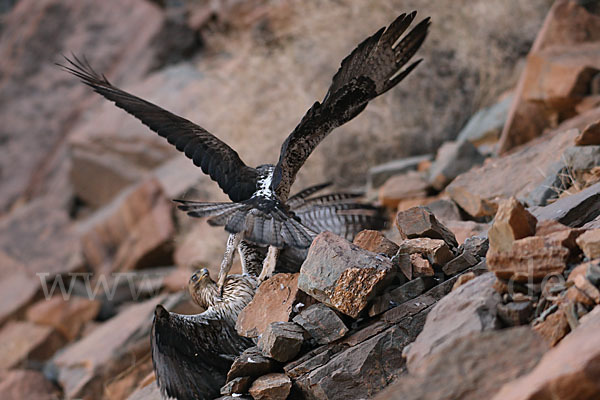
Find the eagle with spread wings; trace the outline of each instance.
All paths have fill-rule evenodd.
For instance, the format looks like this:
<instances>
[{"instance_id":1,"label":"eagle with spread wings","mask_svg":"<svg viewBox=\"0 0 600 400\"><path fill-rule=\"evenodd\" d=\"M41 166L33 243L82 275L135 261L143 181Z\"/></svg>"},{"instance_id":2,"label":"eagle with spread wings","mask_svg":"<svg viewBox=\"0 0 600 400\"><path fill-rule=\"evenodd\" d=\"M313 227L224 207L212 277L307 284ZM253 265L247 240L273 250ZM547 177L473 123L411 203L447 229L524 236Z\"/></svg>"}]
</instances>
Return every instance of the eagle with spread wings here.
<instances>
[{"instance_id":1,"label":"eagle with spread wings","mask_svg":"<svg viewBox=\"0 0 600 400\"><path fill-rule=\"evenodd\" d=\"M415 19L416 12L399 15L387 28L382 28L359 44L342 62L323 100L313 104L283 144L276 164L264 164L254 168L245 164L236 151L208 131L192 122L114 86L102 75L95 72L86 60L74 56L62 67L76 76L98 93L138 119L181 151L214 180L229 197L231 202L206 202L180 201L180 208L193 217L207 217L212 225L223 226L230 234L217 285L221 290L232 263L232 255L242 239L254 243L270 246L259 280L265 279L273 273L280 248L288 246L299 248L309 247L316 233L299 221L287 204L289 192L299 170L320 142L334 129L353 119L365 109L369 101L386 92L403 80L422 60L418 60L403 68L412 58L426 38L430 23L429 18L424 19L402 38L401 37Z\"/></svg>"}]
</instances>

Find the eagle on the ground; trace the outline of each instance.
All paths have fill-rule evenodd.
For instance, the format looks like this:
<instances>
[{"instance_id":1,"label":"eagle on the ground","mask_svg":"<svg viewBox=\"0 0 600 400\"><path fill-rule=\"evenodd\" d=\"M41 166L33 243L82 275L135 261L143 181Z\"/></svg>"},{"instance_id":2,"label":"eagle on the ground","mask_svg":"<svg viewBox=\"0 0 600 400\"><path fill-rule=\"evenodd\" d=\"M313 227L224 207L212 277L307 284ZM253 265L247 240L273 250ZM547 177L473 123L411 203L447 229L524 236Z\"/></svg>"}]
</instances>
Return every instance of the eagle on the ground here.
<instances>
[{"instance_id":1,"label":"eagle on the ground","mask_svg":"<svg viewBox=\"0 0 600 400\"><path fill-rule=\"evenodd\" d=\"M250 302L259 283L258 275L261 271L266 254L265 247L242 240L237 247L242 263L242 275L228 275L225 279L221 296L218 286L210 277L207 269L199 270L190 278L188 288L191 298L206 311L197 315L183 315L169 312L159 304L156 309L151 338L153 364L158 385L163 395L176 398L180 400L212 398L218 395L218 390L224 383L233 359L254 344L252 340L238 336L235 327L237 318L242 309ZM381 208L355 201L358 193L336 193L313 196L330 184L322 184L307 188L288 199L288 205L303 225L308 226L316 232L329 231L350 240L363 229L384 229L386 219ZM276 271L297 272L307 255L307 249L285 247L277 260Z\"/></svg>"},{"instance_id":2,"label":"eagle on the ground","mask_svg":"<svg viewBox=\"0 0 600 400\"><path fill-rule=\"evenodd\" d=\"M334 129L351 120L364 110L369 101L391 89L408 75L422 60L417 60L401 70L419 49L426 37L430 23L429 18L423 20L401 39L400 38L415 18L416 12L400 15L386 28L382 28L359 44L342 62L322 102L315 102L283 144L277 164L266 164L253 168L246 165L231 147L201 127L160 107L115 87L102 75L96 73L86 61L75 57L62 67L79 78L97 92L138 119L181 151L214 180L232 201L225 203L210 203L182 201L180 207L193 217L210 217L209 223L224 227L231 234L219 274L218 285L222 289L227 274L231 267L233 251L242 239L270 247L260 279L268 277L273 271L279 249L288 246L299 248L308 248L315 235L315 231L302 224L290 209L287 202L290 189L300 168L319 143Z\"/></svg>"}]
</instances>

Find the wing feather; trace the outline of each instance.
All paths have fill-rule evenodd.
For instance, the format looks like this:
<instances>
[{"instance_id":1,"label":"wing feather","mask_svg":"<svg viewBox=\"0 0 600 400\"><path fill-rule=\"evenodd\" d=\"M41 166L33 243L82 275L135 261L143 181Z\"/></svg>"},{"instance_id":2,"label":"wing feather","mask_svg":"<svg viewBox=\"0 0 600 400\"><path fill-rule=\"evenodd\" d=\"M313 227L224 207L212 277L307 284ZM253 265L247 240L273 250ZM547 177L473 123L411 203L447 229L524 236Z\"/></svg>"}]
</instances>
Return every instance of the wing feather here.
<instances>
[{"instance_id":1,"label":"wing feather","mask_svg":"<svg viewBox=\"0 0 600 400\"><path fill-rule=\"evenodd\" d=\"M216 182L232 201L237 202L250 198L256 189L257 171L253 168L247 166L233 149L203 128L158 106L126 92L114 86L103 76L94 71L86 60L81 60L73 55L73 59L65 58L67 64L60 67L76 76L98 93L141 121L145 125L168 141L189 158Z\"/></svg>"},{"instance_id":2,"label":"wing feather","mask_svg":"<svg viewBox=\"0 0 600 400\"><path fill-rule=\"evenodd\" d=\"M333 78L329 89L322 103L316 102L307 112L298 125L282 145L280 157L275 169L271 187L283 201L287 198L298 171L317 145L335 128L347 122L363 111L369 101L390 89L398 83L418 65L419 61L412 64L403 71L401 69L417 51L425 39L429 25L429 18L422 21L400 41L400 37L416 17L416 12L400 15L387 29L383 28L359 44L356 49L342 61L340 68Z\"/></svg>"}]
</instances>

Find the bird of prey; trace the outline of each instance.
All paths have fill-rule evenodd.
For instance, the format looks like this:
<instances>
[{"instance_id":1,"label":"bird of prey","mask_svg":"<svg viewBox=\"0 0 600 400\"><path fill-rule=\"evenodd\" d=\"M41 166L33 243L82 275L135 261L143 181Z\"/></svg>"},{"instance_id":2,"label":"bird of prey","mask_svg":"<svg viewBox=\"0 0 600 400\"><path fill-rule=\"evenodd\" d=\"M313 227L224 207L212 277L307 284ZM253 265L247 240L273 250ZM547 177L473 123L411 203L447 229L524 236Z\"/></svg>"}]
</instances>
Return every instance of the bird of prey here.
<instances>
[{"instance_id":1,"label":"bird of prey","mask_svg":"<svg viewBox=\"0 0 600 400\"><path fill-rule=\"evenodd\" d=\"M185 400L190 399L212 398L218 395L218 390L224 383L233 359L253 344L252 340L238 336L235 327L237 318L242 309L250 302L259 283L258 278L267 252L263 246L242 240L237 247L242 263L242 275L227 275L221 296L217 285L210 277L207 269L196 272L189 280L188 290L194 302L207 310L197 315L182 315L169 312L160 305L156 308L151 340L153 364L157 381L163 395ZM288 204L302 224L318 232L327 230L350 240L362 229L382 229L386 220L381 209L355 201L357 194L337 193L313 196L329 184L324 184L310 187L289 198ZM277 271L298 272L307 254L307 249L285 247L277 261Z\"/></svg>"},{"instance_id":2,"label":"bird of prey","mask_svg":"<svg viewBox=\"0 0 600 400\"><path fill-rule=\"evenodd\" d=\"M369 101L391 89L408 75L422 60L417 60L403 69L420 47L427 36L430 23L429 18L424 19L402 38L401 37L415 19L416 12L399 15L387 28L382 28L359 44L341 63L323 100L313 104L283 144L276 164L264 164L254 168L246 165L232 148L202 127L114 86L102 75L96 73L86 61L75 57L62 67L76 76L98 93L138 119L181 151L214 180L229 197L232 202L220 203L184 202L181 207L194 217L208 217L211 224L224 227L230 234L217 285L222 288L231 265L234 250L242 239L258 244L268 245L268 252L260 279L270 276L274 269L279 250L286 246L301 248L309 247L315 235L314 231L300 222L287 205L290 189L299 170L316 147L332 130L351 120L364 110Z\"/></svg>"}]
</instances>

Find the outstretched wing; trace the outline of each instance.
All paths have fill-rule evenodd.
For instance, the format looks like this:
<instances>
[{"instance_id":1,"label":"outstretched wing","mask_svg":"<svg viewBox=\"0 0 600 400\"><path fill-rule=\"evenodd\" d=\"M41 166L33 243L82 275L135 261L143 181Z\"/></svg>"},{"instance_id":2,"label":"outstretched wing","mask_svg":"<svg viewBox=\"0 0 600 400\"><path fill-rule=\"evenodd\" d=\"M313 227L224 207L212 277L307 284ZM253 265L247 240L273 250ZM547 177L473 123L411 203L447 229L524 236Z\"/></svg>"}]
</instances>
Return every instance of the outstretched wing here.
<instances>
[{"instance_id":1,"label":"outstretched wing","mask_svg":"<svg viewBox=\"0 0 600 400\"><path fill-rule=\"evenodd\" d=\"M79 59L73 55L73 60L64 57L68 64L59 66L76 76L98 93L138 119L144 124L164 138L182 152L214 180L233 202L243 201L251 197L256 189L257 171L253 168L247 166L233 149L213 135L201 127L160 107L115 87L103 76L94 71L87 61Z\"/></svg>"},{"instance_id":2,"label":"outstretched wing","mask_svg":"<svg viewBox=\"0 0 600 400\"><path fill-rule=\"evenodd\" d=\"M283 143L271 186L282 199L286 198L300 168L317 145L335 128L349 121L360 113L366 106L369 101L392 88L403 79L418 65L421 60L416 61L400 72L400 70L412 57L420 47L428 32L429 18L422 21L399 42L400 37L409 26L417 13L401 14L387 29L383 28L365 40L347 57L342 62L340 68L333 78L330 88L322 103L316 102L307 112L299 124Z\"/></svg>"},{"instance_id":3,"label":"outstretched wing","mask_svg":"<svg viewBox=\"0 0 600 400\"><path fill-rule=\"evenodd\" d=\"M158 385L163 395L181 400L204 399L211 399L219 396L219 388L225 384L227 373L234 359L254 343L249 339L240 337L235 330L235 323L209 311L193 316L170 313L159 304L156 309L153 323L151 341L153 365Z\"/></svg>"}]
</instances>

